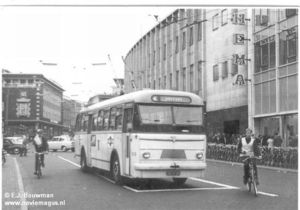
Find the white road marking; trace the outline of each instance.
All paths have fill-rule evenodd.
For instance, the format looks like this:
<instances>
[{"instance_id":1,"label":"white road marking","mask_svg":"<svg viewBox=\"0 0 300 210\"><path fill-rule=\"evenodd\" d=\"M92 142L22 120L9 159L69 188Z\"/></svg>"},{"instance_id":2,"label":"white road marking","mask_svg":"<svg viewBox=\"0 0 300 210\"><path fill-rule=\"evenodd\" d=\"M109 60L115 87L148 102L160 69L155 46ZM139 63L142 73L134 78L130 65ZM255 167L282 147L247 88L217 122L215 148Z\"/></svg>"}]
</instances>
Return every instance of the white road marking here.
<instances>
[{"instance_id":1,"label":"white road marking","mask_svg":"<svg viewBox=\"0 0 300 210\"><path fill-rule=\"evenodd\" d=\"M82 167L80 165L73 162L60 156L56 156L59 157L61 159L62 159L78 167Z\"/></svg>"},{"instance_id":2,"label":"white road marking","mask_svg":"<svg viewBox=\"0 0 300 210\"><path fill-rule=\"evenodd\" d=\"M125 188L132 191L140 193L143 192L141 193L148 192L169 192L174 191L172 192L177 191L192 191L209 190L220 190L235 189L239 189L237 188L224 188L226 187L218 188L193 188L177 189L169 189L153 190L136 190L127 186L122 186Z\"/></svg>"},{"instance_id":3,"label":"white road marking","mask_svg":"<svg viewBox=\"0 0 300 210\"><path fill-rule=\"evenodd\" d=\"M237 187L236 187L223 184L215 182L205 180L197 178L188 178L192 180L193 180L207 183L215 185L222 186L226 188L235 189L241 189Z\"/></svg>"},{"instance_id":4,"label":"white road marking","mask_svg":"<svg viewBox=\"0 0 300 210\"><path fill-rule=\"evenodd\" d=\"M137 192L159 192L178 191L191 191L210 190L214 190L233 189L242 189L237 187L236 187L219 183L205 180L197 178L189 178L189 179L215 185L221 186L223 187L217 188L194 188L176 189L170 189L152 190L136 190L127 186L122 186L125 188L132 191ZM59 157L61 159L66 161L78 167L82 167L80 165L73 162L60 156L56 156ZM258 194L261 194L274 197L278 196L279 195L258 191ZM98 174L96 175L112 183L114 183L115 182L101 175Z\"/></svg>"},{"instance_id":5,"label":"white road marking","mask_svg":"<svg viewBox=\"0 0 300 210\"><path fill-rule=\"evenodd\" d=\"M14 156L14 160L16 168L18 181L19 189L19 193L22 195L22 194L24 195L24 187L21 174L20 171L19 166L15 157ZM22 204L21 206L21 210L28 210L28 206L23 204L27 203L26 202L26 200L25 196L21 196L20 195L20 200Z\"/></svg>"},{"instance_id":6,"label":"white road marking","mask_svg":"<svg viewBox=\"0 0 300 210\"><path fill-rule=\"evenodd\" d=\"M266 195L274 197L278 196L279 195L267 193L258 191L257 193L260 194Z\"/></svg>"}]
</instances>

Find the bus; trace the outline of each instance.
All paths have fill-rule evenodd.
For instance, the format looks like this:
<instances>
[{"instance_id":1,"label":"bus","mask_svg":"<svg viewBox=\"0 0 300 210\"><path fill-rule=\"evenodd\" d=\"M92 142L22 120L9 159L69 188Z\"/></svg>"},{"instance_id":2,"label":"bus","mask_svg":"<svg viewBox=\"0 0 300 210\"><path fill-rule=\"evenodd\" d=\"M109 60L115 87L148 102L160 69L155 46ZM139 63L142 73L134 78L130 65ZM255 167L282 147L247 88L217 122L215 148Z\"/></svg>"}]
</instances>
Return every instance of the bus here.
<instances>
[{"instance_id":1,"label":"bus","mask_svg":"<svg viewBox=\"0 0 300 210\"><path fill-rule=\"evenodd\" d=\"M131 178L147 179L166 178L172 178L174 183L180 185L186 182L188 177L200 178L204 176L204 172L206 168L206 137L203 120L204 108L203 100L198 96L192 93L168 90L142 90L120 96L97 103L87 107L80 111L76 118L75 137L75 158L80 164L82 172L88 172L91 168L95 168L110 172L113 180L117 185L123 185L124 177Z\"/></svg>"}]
</instances>

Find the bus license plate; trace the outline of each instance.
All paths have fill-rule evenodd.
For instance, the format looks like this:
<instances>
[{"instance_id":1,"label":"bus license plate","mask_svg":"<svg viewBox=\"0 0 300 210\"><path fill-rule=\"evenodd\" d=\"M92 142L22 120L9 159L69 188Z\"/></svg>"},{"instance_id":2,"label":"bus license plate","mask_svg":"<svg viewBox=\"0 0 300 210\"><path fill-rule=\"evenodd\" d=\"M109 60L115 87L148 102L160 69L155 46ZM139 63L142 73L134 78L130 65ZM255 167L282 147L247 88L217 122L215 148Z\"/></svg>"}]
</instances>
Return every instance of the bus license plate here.
<instances>
[{"instance_id":1,"label":"bus license plate","mask_svg":"<svg viewBox=\"0 0 300 210\"><path fill-rule=\"evenodd\" d=\"M180 174L180 170L167 170L166 173L167 176L179 176Z\"/></svg>"}]
</instances>

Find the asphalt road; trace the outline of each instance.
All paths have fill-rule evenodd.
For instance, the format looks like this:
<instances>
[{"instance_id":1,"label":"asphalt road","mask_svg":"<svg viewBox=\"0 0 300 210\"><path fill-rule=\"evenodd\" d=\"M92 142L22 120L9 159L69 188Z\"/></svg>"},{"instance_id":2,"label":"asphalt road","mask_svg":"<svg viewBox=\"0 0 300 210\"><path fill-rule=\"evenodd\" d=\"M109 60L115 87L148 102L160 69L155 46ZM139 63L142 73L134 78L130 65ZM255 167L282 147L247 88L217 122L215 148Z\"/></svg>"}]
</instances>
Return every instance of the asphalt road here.
<instances>
[{"instance_id":1,"label":"asphalt road","mask_svg":"<svg viewBox=\"0 0 300 210\"><path fill-rule=\"evenodd\" d=\"M249 193L242 182L243 169L241 166L221 163L217 163L208 161L208 166L204 179L190 179L181 187L174 186L171 179L152 180L152 182L136 181L130 181L124 186L117 186L109 179L109 175L96 173L84 173L80 171L79 165L75 160L73 152L50 152L46 157L46 166L43 170L43 175L40 180L33 174L34 168L34 154L29 152L28 157L21 157L14 155L17 159L20 169L25 190L29 195L42 194L52 198L26 198L27 201L62 202L60 206L52 205L51 209L68 209L77 210L87 209L91 210L98 209L142 210L147 209L173 210L180 209L197 210L202 209L206 210L210 209L214 210L227 209L233 210L250 209L295 210L298 206L298 173L287 173L264 169L259 169L259 179L260 181L258 198L254 196L253 192ZM28 209L45 209L49 210L49 206L39 205L32 205Z\"/></svg>"}]
</instances>

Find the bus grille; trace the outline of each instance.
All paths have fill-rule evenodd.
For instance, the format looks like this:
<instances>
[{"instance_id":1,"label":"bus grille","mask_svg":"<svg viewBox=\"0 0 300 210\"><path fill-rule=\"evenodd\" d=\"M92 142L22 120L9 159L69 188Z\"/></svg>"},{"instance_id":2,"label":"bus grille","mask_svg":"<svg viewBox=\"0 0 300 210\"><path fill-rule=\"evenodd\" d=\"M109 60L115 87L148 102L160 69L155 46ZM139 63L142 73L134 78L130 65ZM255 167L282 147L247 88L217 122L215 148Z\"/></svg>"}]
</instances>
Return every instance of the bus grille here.
<instances>
[{"instance_id":1,"label":"bus grille","mask_svg":"<svg viewBox=\"0 0 300 210\"><path fill-rule=\"evenodd\" d=\"M164 150L163 151L161 157L161 159L186 159L186 155L184 150L176 150L170 149L166 149Z\"/></svg>"}]
</instances>

